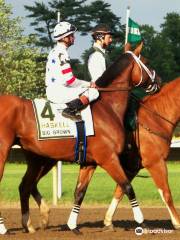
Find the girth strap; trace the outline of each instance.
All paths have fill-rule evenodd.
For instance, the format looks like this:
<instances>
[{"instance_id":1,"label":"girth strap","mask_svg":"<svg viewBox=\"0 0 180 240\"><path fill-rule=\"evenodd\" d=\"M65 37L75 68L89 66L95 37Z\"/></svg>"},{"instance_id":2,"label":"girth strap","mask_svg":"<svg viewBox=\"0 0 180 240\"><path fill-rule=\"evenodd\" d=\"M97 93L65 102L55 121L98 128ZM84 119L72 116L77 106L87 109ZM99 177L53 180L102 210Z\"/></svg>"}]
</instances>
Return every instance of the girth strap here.
<instances>
[{"instance_id":1,"label":"girth strap","mask_svg":"<svg viewBox=\"0 0 180 240\"><path fill-rule=\"evenodd\" d=\"M86 165L86 135L85 124L83 120L79 121L76 121L77 133L76 143L75 150L75 162L81 165L82 166Z\"/></svg>"}]
</instances>

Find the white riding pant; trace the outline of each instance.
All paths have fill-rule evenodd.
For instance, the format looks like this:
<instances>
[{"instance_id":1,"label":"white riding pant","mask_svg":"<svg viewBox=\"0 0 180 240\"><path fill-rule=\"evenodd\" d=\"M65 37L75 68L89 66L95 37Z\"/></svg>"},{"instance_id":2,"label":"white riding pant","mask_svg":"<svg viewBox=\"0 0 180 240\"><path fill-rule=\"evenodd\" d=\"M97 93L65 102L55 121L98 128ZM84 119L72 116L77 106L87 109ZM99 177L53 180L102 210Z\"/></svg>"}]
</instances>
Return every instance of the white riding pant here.
<instances>
[{"instance_id":1,"label":"white riding pant","mask_svg":"<svg viewBox=\"0 0 180 240\"><path fill-rule=\"evenodd\" d=\"M99 93L97 89L93 88L85 88L79 87L75 88L71 87L66 87L61 85L51 84L46 89L46 95L48 100L55 103L60 103L64 104L69 102L77 98L79 98L80 95L85 95L89 100L89 102L91 102L95 100L99 97Z\"/></svg>"}]
</instances>

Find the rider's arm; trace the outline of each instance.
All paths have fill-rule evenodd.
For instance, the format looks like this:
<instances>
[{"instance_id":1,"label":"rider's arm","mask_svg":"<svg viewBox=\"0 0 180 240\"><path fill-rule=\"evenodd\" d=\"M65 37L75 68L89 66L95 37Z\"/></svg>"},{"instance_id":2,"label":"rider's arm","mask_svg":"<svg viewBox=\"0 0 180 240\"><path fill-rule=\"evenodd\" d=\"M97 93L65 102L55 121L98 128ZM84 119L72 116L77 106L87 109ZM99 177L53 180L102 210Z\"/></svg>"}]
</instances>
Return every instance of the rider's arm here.
<instances>
[{"instance_id":1,"label":"rider's arm","mask_svg":"<svg viewBox=\"0 0 180 240\"><path fill-rule=\"evenodd\" d=\"M70 64L70 61L66 59L66 61L61 64L61 70L63 77L63 82L65 86L72 87L88 87L90 86L90 82L89 82L82 80L77 79L74 75Z\"/></svg>"}]
</instances>

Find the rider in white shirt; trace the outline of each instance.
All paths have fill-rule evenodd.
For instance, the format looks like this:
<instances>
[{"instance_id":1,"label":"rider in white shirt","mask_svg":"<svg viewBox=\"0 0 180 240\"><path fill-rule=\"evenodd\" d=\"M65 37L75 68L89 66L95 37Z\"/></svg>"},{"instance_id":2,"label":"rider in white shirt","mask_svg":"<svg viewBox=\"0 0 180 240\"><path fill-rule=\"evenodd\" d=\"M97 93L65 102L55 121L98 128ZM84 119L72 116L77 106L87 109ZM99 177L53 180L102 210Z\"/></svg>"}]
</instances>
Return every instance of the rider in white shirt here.
<instances>
[{"instance_id":1,"label":"rider in white shirt","mask_svg":"<svg viewBox=\"0 0 180 240\"><path fill-rule=\"evenodd\" d=\"M46 77L45 81L46 85L46 93L48 100L57 103L65 103L68 107L63 110L62 114L64 117L68 117L73 119L77 119L80 110L81 110L90 102L98 98L99 94L98 90L94 88L94 85L86 81L80 80L75 77L72 71L70 63L70 59L67 50L70 46L74 44L74 34L77 29L71 24L67 22L60 22L55 26L54 33L54 38L57 42L57 44L50 52L48 56L48 60L46 66Z\"/></svg>"},{"instance_id":2,"label":"rider in white shirt","mask_svg":"<svg viewBox=\"0 0 180 240\"><path fill-rule=\"evenodd\" d=\"M106 49L112 42L112 33L110 29L107 25L103 24L98 24L92 31L92 36L94 40L93 48L93 52L90 55L88 59L88 69L91 79L92 82L95 82L103 73L106 69L107 65L107 60L106 62L107 56Z\"/></svg>"}]
</instances>

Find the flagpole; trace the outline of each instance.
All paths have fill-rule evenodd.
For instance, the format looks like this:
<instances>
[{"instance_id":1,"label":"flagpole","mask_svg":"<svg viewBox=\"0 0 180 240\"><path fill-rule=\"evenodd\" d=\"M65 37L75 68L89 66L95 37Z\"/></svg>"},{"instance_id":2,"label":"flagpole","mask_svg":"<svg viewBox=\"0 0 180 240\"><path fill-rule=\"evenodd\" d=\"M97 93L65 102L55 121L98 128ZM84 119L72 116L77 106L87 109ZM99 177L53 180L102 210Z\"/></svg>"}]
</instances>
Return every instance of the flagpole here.
<instances>
[{"instance_id":1,"label":"flagpole","mask_svg":"<svg viewBox=\"0 0 180 240\"><path fill-rule=\"evenodd\" d=\"M125 38L125 45L127 43L128 37L128 25L130 13L130 6L128 6L126 12L126 25Z\"/></svg>"},{"instance_id":2,"label":"flagpole","mask_svg":"<svg viewBox=\"0 0 180 240\"><path fill-rule=\"evenodd\" d=\"M55 166L54 166L52 170L53 180L53 205L57 206L58 200L58 198L61 198L62 194L62 162L60 161L59 160ZM57 13L57 23L60 23L61 19L60 20L61 15L59 10Z\"/></svg>"},{"instance_id":3,"label":"flagpole","mask_svg":"<svg viewBox=\"0 0 180 240\"><path fill-rule=\"evenodd\" d=\"M58 11L57 14L57 22L60 23L60 11Z\"/></svg>"},{"instance_id":4,"label":"flagpole","mask_svg":"<svg viewBox=\"0 0 180 240\"><path fill-rule=\"evenodd\" d=\"M57 190L56 195L57 193L56 197L58 197L60 199L62 195L62 161L58 161L57 165L56 166L57 176L56 174L57 180L56 179L57 183ZM59 24L61 20L61 14L59 10L57 13L57 20Z\"/></svg>"}]
</instances>

